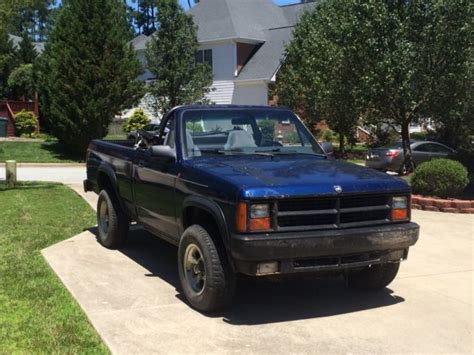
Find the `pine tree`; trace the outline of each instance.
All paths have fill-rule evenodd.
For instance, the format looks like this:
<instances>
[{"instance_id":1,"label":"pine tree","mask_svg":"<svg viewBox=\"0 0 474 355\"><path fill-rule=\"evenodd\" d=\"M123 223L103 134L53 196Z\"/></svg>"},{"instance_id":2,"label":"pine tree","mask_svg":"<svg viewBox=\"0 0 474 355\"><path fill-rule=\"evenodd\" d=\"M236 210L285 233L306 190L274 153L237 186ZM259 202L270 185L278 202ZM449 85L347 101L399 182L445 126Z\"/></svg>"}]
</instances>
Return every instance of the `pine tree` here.
<instances>
[{"instance_id":1,"label":"pine tree","mask_svg":"<svg viewBox=\"0 0 474 355\"><path fill-rule=\"evenodd\" d=\"M38 54L29 36L25 33L24 32L21 42L20 42L17 54L18 57L20 62L24 64L33 64Z\"/></svg>"},{"instance_id":2,"label":"pine tree","mask_svg":"<svg viewBox=\"0 0 474 355\"><path fill-rule=\"evenodd\" d=\"M108 126L116 114L137 102L142 94L142 84L137 79L140 72L140 66L132 49L127 42L128 28L123 2L119 0L64 0L58 16L56 25L47 42L44 53L38 60L40 89L43 116L47 118L53 134L61 141L77 152L85 152L90 140L104 137L107 133Z\"/></svg>"},{"instance_id":3,"label":"pine tree","mask_svg":"<svg viewBox=\"0 0 474 355\"><path fill-rule=\"evenodd\" d=\"M177 105L202 102L212 83L212 73L208 65L196 63L195 56L198 49L197 29L191 16L185 13L183 9L176 0L159 0L158 5L157 21L159 25L157 30L147 45L146 54L148 69L153 73L157 80L150 84L148 88L149 92L154 99L156 112L164 112Z\"/></svg>"},{"instance_id":4,"label":"pine tree","mask_svg":"<svg viewBox=\"0 0 474 355\"><path fill-rule=\"evenodd\" d=\"M0 30L0 98L6 98L9 92L8 87L8 78L10 74L17 64L17 56L13 44L5 30Z\"/></svg>"}]
</instances>

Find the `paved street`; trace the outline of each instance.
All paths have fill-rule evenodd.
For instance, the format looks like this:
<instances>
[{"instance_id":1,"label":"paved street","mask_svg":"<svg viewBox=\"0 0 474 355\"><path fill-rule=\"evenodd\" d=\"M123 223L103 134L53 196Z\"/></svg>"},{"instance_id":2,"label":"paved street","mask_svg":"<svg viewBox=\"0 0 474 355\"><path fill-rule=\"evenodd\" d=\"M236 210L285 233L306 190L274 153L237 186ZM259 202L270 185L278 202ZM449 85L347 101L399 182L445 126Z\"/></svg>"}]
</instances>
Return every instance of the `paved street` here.
<instances>
[{"instance_id":1,"label":"paved street","mask_svg":"<svg viewBox=\"0 0 474 355\"><path fill-rule=\"evenodd\" d=\"M62 182L66 184L73 183L81 183L86 177L86 170L85 166L75 165L64 165L46 164L42 166L38 165L20 164L17 169L17 179L20 181L45 181ZM0 164L0 180L5 179L5 169L4 164Z\"/></svg>"},{"instance_id":2,"label":"paved street","mask_svg":"<svg viewBox=\"0 0 474 355\"><path fill-rule=\"evenodd\" d=\"M140 230L131 231L129 244L120 251L111 251L101 247L97 242L94 234L88 231L43 250L44 256L86 313L92 323L114 354L163 352L168 353L220 353L224 352L309 353L473 353L473 254L474 216L420 211L413 211L414 220L421 225L420 241L410 252L409 260L403 264L398 278L385 291L374 294L351 291L346 288L342 279L319 280L315 279L293 280L286 282L272 282L264 280L243 280L232 309L210 316L205 316L193 310L184 302L179 290L176 262L176 248Z\"/></svg>"}]
</instances>

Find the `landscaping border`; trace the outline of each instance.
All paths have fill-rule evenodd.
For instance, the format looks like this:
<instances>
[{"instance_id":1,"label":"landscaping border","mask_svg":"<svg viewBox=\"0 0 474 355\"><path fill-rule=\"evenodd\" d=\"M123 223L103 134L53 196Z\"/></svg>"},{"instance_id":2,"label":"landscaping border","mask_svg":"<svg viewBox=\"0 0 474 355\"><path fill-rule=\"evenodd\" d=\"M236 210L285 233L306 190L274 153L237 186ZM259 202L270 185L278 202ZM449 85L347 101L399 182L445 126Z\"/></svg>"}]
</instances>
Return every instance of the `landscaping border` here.
<instances>
[{"instance_id":1,"label":"landscaping border","mask_svg":"<svg viewBox=\"0 0 474 355\"><path fill-rule=\"evenodd\" d=\"M411 201L412 203L412 209L431 211L444 212L455 213L474 214L474 200L462 200L451 198L443 199L436 197L416 195L412 195Z\"/></svg>"}]
</instances>

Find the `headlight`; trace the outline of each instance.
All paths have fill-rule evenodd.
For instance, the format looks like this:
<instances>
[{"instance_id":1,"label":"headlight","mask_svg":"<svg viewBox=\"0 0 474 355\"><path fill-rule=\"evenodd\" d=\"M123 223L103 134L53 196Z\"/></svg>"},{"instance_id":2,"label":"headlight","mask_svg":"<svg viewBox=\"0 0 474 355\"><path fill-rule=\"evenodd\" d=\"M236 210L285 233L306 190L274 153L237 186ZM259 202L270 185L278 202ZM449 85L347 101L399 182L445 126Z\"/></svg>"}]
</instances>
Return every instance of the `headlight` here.
<instances>
[{"instance_id":1,"label":"headlight","mask_svg":"<svg viewBox=\"0 0 474 355\"><path fill-rule=\"evenodd\" d=\"M250 217L251 219L260 218L268 218L270 215L270 206L267 204L252 204L250 208Z\"/></svg>"},{"instance_id":2,"label":"headlight","mask_svg":"<svg viewBox=\"0 0 474 355\"><path fill-rule=\"evenodd\" d=\"M405 209L408 207L407 198L406 196L400 196L396 197L393 197L392 202L392 209Z\"/></svg>"}]
</instances>

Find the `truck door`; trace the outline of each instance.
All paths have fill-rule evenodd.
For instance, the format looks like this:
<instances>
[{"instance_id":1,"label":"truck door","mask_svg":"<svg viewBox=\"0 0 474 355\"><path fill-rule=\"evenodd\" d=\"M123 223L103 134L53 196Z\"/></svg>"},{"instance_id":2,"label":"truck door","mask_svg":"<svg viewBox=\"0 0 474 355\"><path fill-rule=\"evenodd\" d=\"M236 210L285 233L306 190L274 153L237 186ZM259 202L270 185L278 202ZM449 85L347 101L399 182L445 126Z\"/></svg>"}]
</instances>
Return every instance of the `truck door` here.
<instances>
[{"instance_id":1,"label":"truck door","mask_svg":"<svg viewBox=\"0 0 474 355\"><path fill-rule=\"evenodd\" d=\"M177 162L167 162L165 159L151 155L150 150L143 150L137 154L134 164L134 173L133 182L134 188L135 204L139 221L141 223L152 232L173 241L179 240L178 229L175 210L175 186L177 170ZM175 149L175 138L176 134L175 125L175 117L173 113L171 116L165 118L162 123L158 141Z\"/></svg>"}]
</instances>

